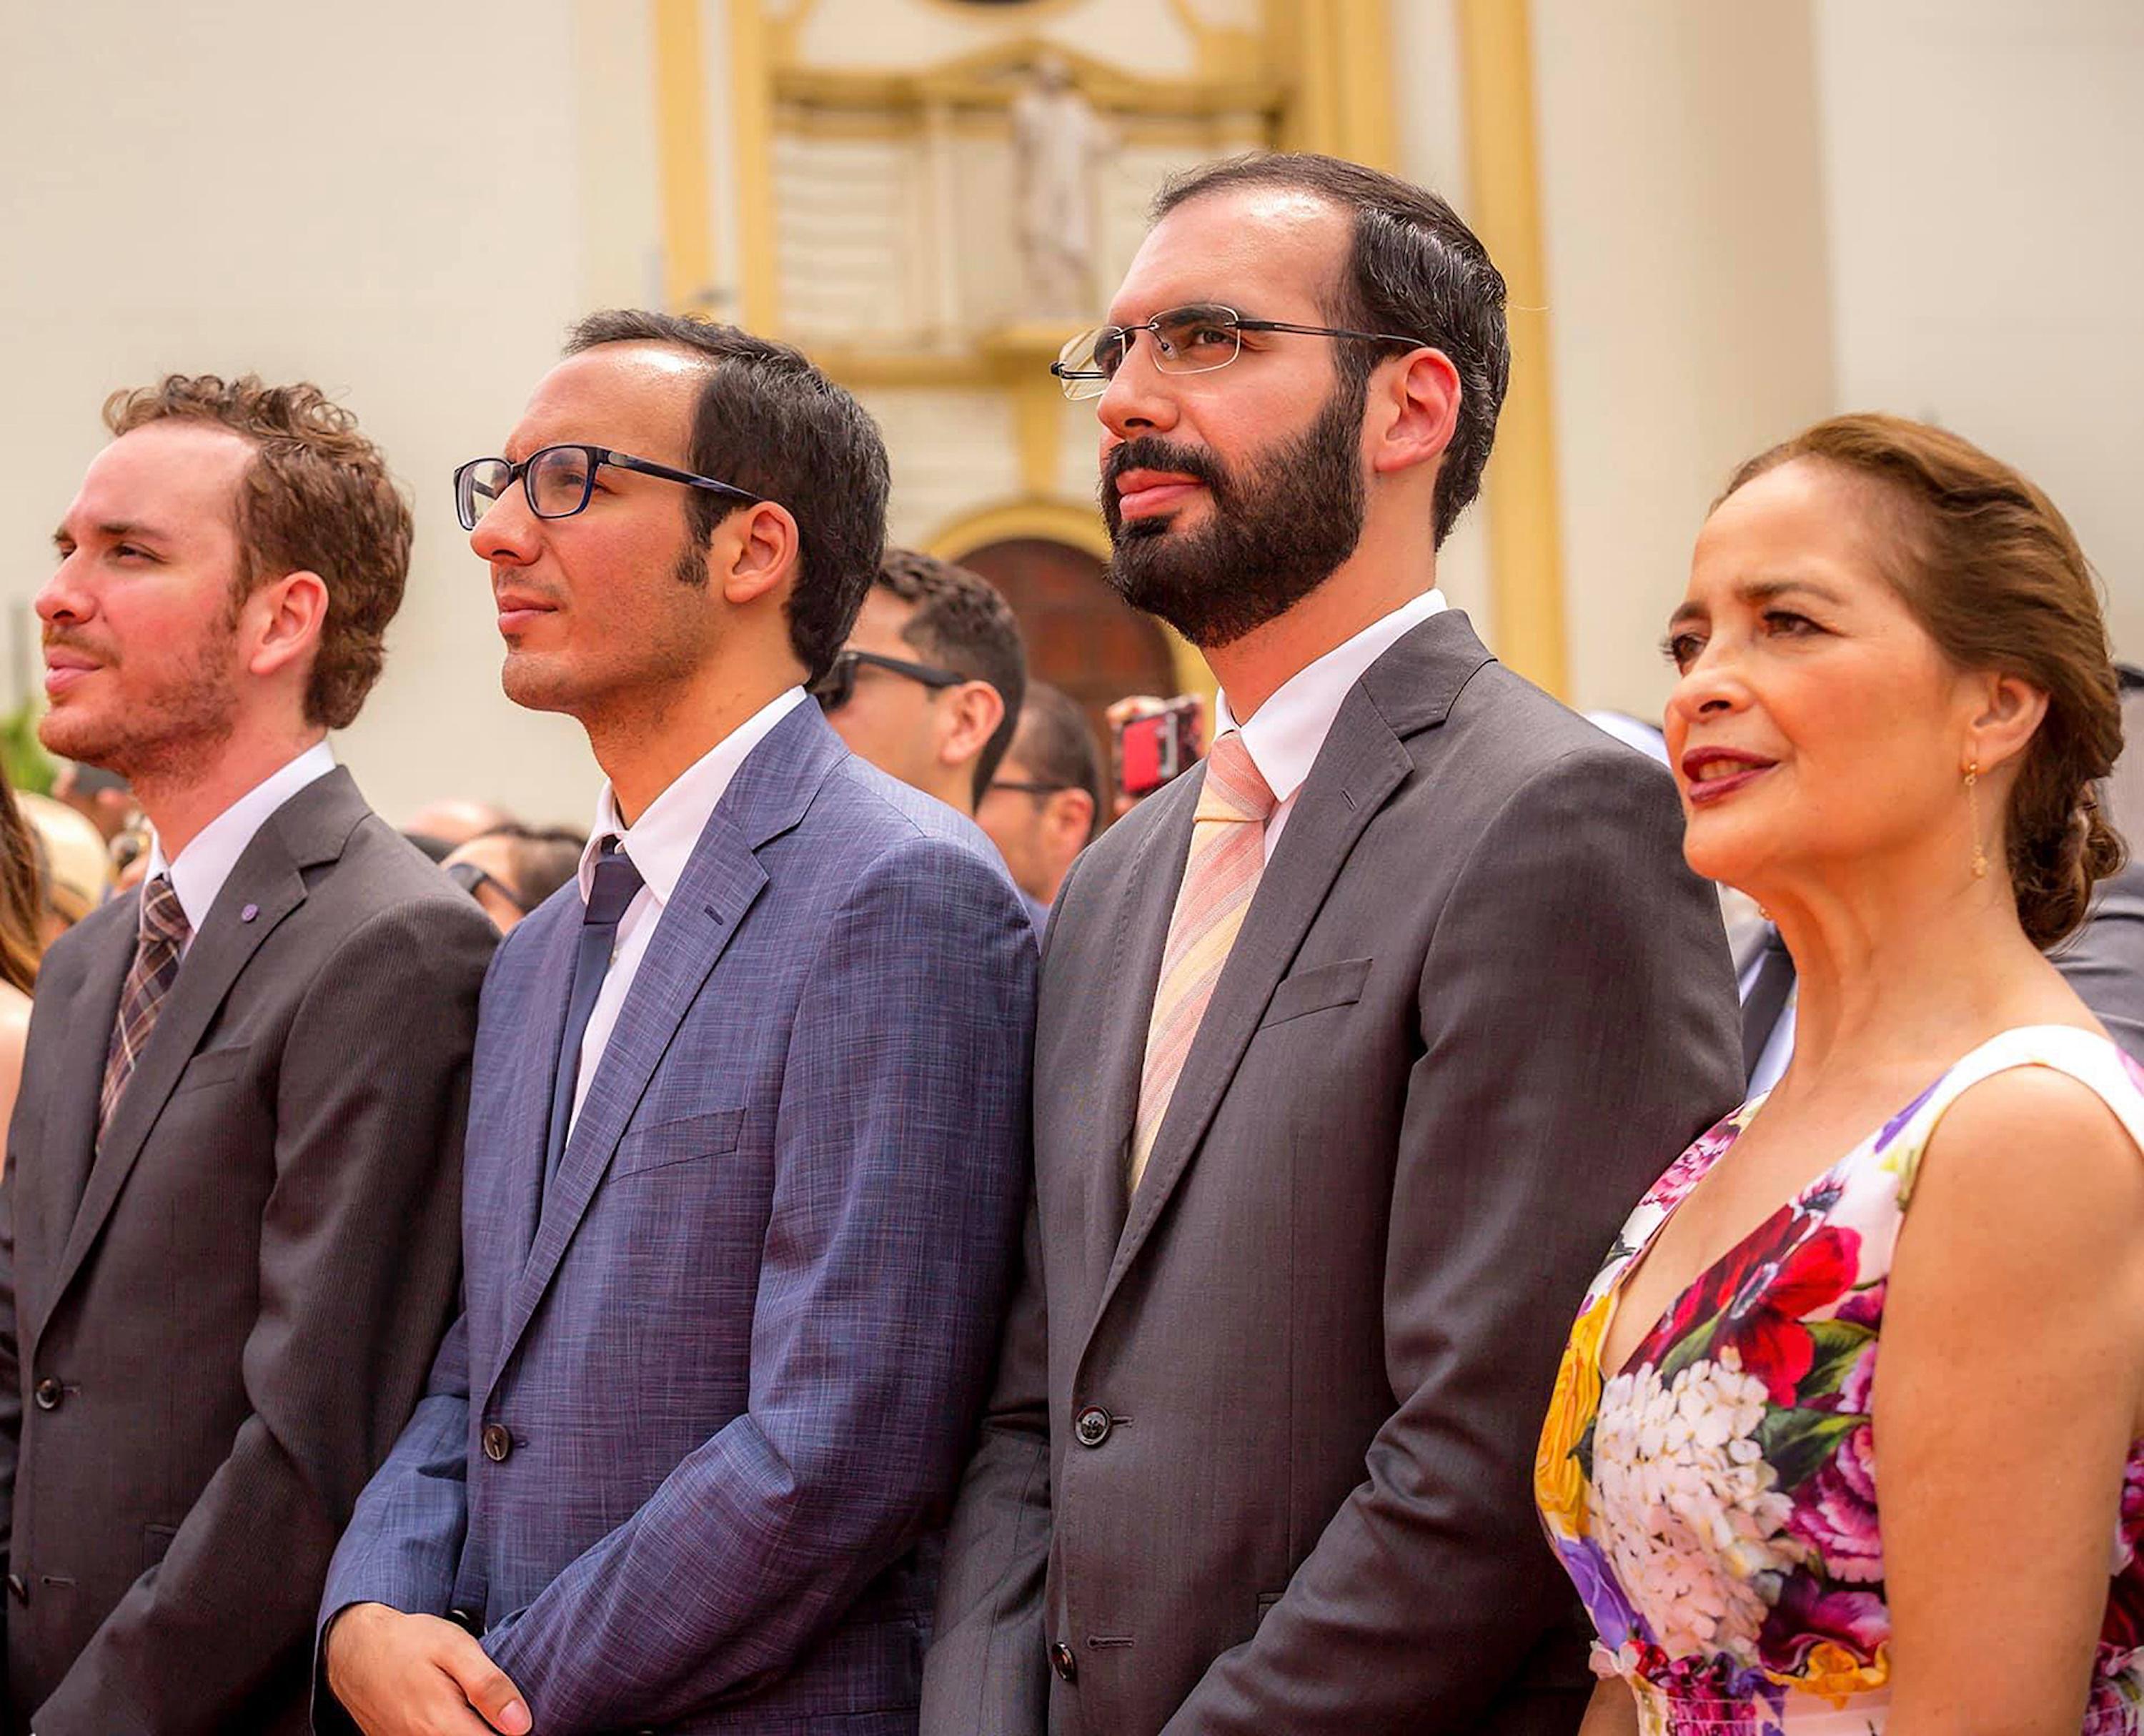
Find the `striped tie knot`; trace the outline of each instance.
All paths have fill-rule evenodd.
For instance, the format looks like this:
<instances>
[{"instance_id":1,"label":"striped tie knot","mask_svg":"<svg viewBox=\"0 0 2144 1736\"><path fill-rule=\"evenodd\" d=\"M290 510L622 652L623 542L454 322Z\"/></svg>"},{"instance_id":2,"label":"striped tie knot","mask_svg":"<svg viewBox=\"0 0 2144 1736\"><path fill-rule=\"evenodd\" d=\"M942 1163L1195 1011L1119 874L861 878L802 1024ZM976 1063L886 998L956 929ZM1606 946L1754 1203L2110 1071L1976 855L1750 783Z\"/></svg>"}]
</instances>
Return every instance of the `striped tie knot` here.
<instances>
[{"instance_id":1,"label":"striped tie knot","mask_svg":"<svg viewBox=\"0 0 2144 1736\"><path fill-rule=\"evenodd\" d=\"M159 944L167 946L182 946L191 931L184 908L168 876L160 875L145 883L140 905L140 931L142 945Z\"/></svg>"},{"instance_id":2,"label":"striped tie knot","mask_svg":"<svg viewBox=\"0 0 2144 1736\"><path fill-rule=\"evenodd\" d=\"M1218 738L1208 755L1204 777L1194 816L1194 823L1208 821L1250 821L1263 826L1277 806L1276 798L1256 766L1239 732L1233 730Z\"/></svg>"}]
</instances>

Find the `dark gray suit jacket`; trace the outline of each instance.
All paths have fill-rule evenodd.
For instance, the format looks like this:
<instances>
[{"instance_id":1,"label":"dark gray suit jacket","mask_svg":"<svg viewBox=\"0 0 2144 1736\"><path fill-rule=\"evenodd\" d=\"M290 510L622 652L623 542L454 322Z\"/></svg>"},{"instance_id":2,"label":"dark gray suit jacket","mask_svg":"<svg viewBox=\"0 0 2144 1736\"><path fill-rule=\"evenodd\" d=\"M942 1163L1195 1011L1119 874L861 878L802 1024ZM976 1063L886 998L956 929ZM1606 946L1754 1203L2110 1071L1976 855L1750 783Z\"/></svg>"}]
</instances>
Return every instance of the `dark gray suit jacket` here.
<instances>
[{"instance_id":1,"label":"dark gray suit jacket","mask_svg":"<svg viewBox=\"0 0 2144 1736\"><path fill-rule=\"evenodd\" d=\"M458 1271L460 1146L478 994L496 935L474 904L368 809L346 771L337 771L294 795L256 833L200 928L100 1148L94 1138L100 1078L139 919L134 895L97 910L48 953L38 983L0 1203L0 1514L10 1513L5 1619L12 1724L50 1736L304 1730L311 1620L330 1552L362 1486L410 1411L453 1307Z\"/></svg>"},{"instance_id":2,"label":"dark gray suit jacket","mask_svg":"<svg viewBox=\"0 0 2144 1736\"><path fill-rule=\"evenodd\" d=\"M1283 833L1201 1026L1129 1215L1123 1195L1144 1036L1201 776L1186 776L1107 834L1074 867L1046 945L1037 1041L1035 1197L996 1396L955 1510L923 1704L925 1736L1366 1736L1404 1730L1571 1731L1591 1688L1572 1593L1543 1541L1531 1498L1531 1463L1559 1357L1583 1291L1635 1201L1690 1139L1740 1094L1734 984L1715 896L1681 864L1678 805L1668 776L1494 662L1460 613L1442 613L1407 635L1350 692Z\"/></svg>"}]
</instances>

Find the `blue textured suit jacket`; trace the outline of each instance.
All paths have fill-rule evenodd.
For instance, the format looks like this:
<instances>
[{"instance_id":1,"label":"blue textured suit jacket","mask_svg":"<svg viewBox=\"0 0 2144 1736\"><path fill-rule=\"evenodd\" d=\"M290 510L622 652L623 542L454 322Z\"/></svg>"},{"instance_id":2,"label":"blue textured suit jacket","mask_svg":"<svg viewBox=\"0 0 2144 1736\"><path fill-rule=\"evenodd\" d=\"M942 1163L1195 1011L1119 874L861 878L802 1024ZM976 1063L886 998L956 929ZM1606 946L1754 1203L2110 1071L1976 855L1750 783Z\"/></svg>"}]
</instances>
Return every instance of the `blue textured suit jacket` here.
<instances>
[{"instance_id":1,"label":"blue textured suit jacket","mask_svg":"<svg viewBox=\"0 0 2144 1736\"><path fill-rule=\"evenodd\" d=\"M464 1619L523 1690L543 1736L621 1729L804 1732L831 1717L853 1736L912 1730L938 1525L984 1401L1024 1205L1035 946L1027 918L986 841L971 825L851 757L812 705L796 709L748 756L712 816L642 963L547 1197L542 1197L545 1128L582 906L570 885L509 935L487 981L474 1064L464 1213L466 1310L439 1352L425 1400L363 1498L329 1573L321 1619L361 1600ZM349 1728L321 1692L320 1727Z\"/></svg>"}]
</instances>

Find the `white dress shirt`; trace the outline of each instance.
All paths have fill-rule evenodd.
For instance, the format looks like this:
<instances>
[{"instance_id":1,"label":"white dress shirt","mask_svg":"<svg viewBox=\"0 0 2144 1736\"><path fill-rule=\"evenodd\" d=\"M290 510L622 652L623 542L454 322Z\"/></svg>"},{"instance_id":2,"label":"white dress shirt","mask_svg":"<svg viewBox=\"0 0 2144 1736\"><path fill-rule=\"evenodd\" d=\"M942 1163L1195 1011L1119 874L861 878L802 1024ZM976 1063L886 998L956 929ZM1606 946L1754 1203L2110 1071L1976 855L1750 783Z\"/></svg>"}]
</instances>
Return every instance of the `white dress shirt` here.
<instances>
[{"instance_id":1,"label":"white dress shirt","mask_svg":"<svg viewBox=\"0 0 2144 1736\"><path fill-rule=\"evenodd\" d=\"M807 696L799 687L789 688L745 722L661 791L629 829L621 823L612 787L607 781L599 796L596 820L579 865L578 883L584 909L592 894L595 866L606 838L618 837L619 851L642 875L643 886L628 906L616 933L611 961L582 1040L573 1113L576 1119L648 945L713 811L750 751Z\"/></svg>"},{"instance_id":2,"label":"white dress shirt","mask_svg":"<svg viewBox=\"0 0 2144 1736\"><path fill-rule=\"evenodd\" d=\"M167 861L153 831L146 879L167 873L190 929L181 956L206 921L226 881L262 825L298 791L335 769L336 761L325 737L258 784L221 813L182 848L176 861Z\"/></svg>"},{"instance_id":3,"label":"white dress shirt","mask_svg":"<svg viewBox=\"0 0 2144 1736\"><path fill-rule=\"evenodd\" d=\"M1253 762L1277 800L1264 830L1264 856L1269 861L1298 793L1322 748L1345 697L1371 665L1409 631L1448 607L1439 589L1433 588L1412 598L1300 670L1276 689L1247 723L1235 722L1225 692L1217 695L1214 736L1236 728Z\"/></svg>"}]
</instances>

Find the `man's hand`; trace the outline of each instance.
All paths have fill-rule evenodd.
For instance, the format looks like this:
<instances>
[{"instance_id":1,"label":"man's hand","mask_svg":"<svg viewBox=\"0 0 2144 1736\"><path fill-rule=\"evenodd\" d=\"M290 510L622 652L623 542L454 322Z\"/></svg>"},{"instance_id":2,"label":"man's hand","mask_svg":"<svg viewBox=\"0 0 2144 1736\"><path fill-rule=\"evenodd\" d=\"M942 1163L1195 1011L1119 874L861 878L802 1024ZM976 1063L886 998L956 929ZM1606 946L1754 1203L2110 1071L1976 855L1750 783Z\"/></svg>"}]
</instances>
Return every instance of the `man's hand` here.
<instances>
[{"instance_id":1,"label":"man's hand","mask_svg":"<svg viewBox=\"0 0 2144 1736\"><path fill-rule=\"evenodd\" d=\"M328 1688L367 1736L525 1736L531 1728L531 1715L518 1689L469 1633L450 1622L370 1603L355 1605L335 1616L325 1636L325 1662Z\"/></svg>"}]
</instances>

